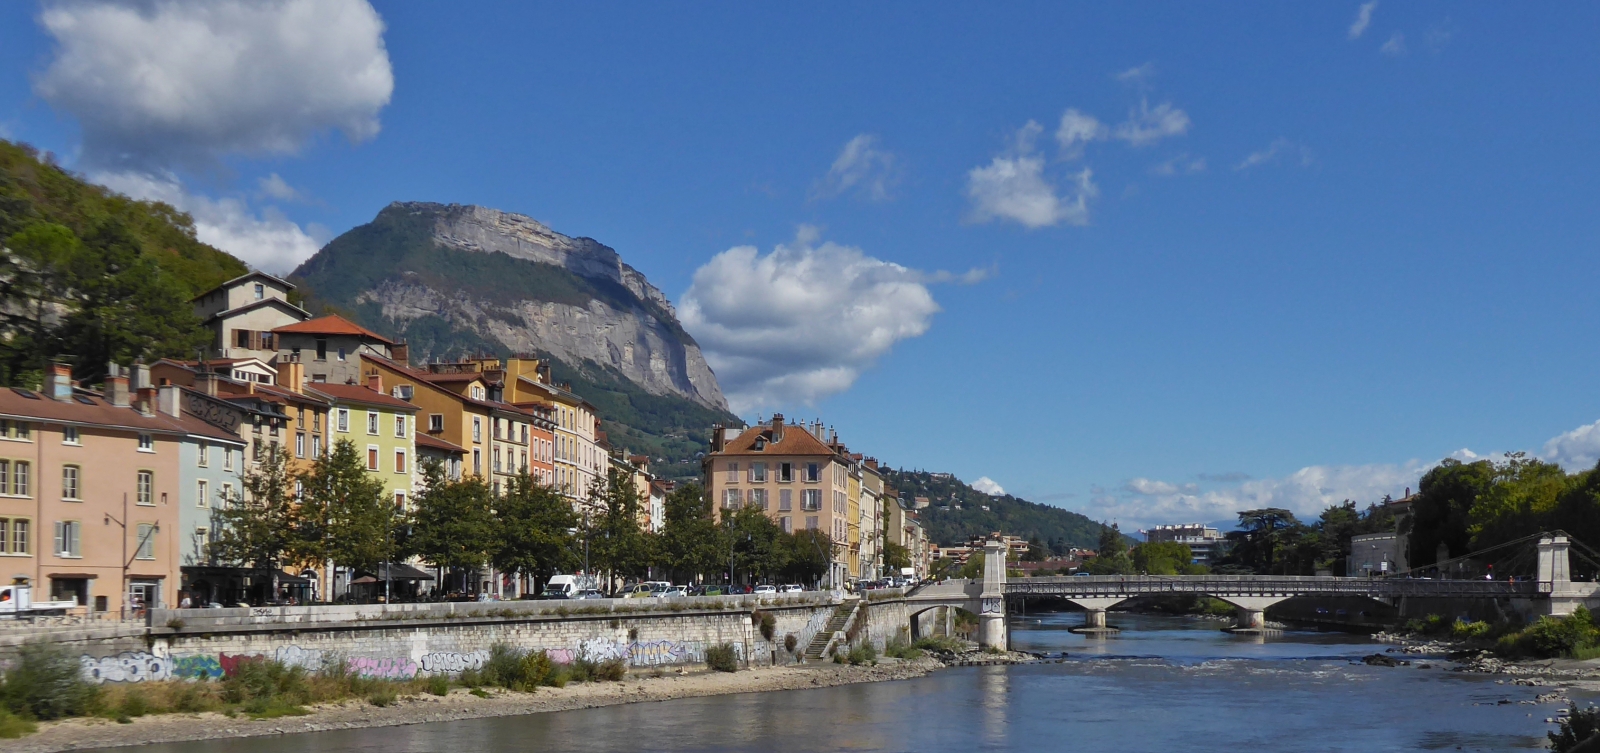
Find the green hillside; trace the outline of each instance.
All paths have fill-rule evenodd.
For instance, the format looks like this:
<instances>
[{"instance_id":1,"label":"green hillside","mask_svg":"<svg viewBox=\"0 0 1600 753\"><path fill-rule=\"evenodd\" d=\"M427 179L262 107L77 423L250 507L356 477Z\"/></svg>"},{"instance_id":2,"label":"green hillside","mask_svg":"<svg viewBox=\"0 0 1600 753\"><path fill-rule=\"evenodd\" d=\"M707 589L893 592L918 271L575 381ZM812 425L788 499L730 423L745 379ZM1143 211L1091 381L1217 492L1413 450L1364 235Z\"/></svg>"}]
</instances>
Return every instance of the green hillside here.
<instances>
[{"instance_id":1,"label":"green hillside","mask_svg":"<svg viewBox=\"0 0 1600 753\"><path fill-rule=\"evenodd\" d=\"M638 297L615 281L580 276L562 267L498 254L447 249L433 242L431 218L389 206L370 223L341 234L289 277L304 291L308 308L315 312L338 312L390 338L407 342L413 362L484 354L509 357L509 349L499 341L431 314L401 322L384 316L379 304L362 297L389 280L421 285L447 296L465 297L507 309L528 300L584 306L597 299L618 310L644 309L680 338L688 338L670 312ZM699 476L694 454L704 450L712 424L743 425L737 417L676 396L651 394L614 369L590 360L570 364L541 351L538 355L551 362L554 380L571 382L573 391L597 407L612 445L657 460L653 470L666 477L687 479Z\"/></svg>"},{"instance_id":2,"label":"green hillside","mask_svg":"<svg viewBox=\"0 0 1600 753\"><path fill-rule=\"evenodd\" d=\"M192 218L166 204L133 200L71 174L27 145L0 140L0 275L0 383L35 384L48 360L70 360L77 378L93 381L104 373L107 362L191 355L209 339L189 305L191 296L248 271L245 263L196 239Z\"/></svg>"},{"instance_id":3,"label":"green hillside","mask_svg":"<svg viewBox=\"0 0 1600 753\"><path fill-rule=\"evenodd\" d=\"M950 474L937 474L932 472L884 469L885 484L906 499L928 497L930 505L918 513L930 540L942 546L959 545L974 537L997 531L1045 543L1052 551L1060 553L1072 547L1094 549L1104 526L1083 515L1056 507L1032 502L1009 495L991 496L976 490Z\"/></svg>"}]
</instances>

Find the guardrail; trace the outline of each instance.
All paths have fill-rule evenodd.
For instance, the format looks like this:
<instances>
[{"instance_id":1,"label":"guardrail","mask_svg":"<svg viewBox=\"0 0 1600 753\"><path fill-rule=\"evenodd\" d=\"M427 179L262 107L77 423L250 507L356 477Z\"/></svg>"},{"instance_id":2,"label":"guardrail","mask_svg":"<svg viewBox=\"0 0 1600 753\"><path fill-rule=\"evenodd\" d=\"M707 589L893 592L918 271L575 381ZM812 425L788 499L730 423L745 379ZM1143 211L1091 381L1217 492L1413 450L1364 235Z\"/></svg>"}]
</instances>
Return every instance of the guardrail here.
<instances>
[{"instance_id":1,"label":"guardrail","mask_svg":"<svg viewBox=\"0 0 1600 753\"><path fill-rule=\"evenodd\" d=\"M1539 584L1532 581L1443 580L1400 578L1352 578L1329 576L1266 576L1200 575L1196 576L1058 576L1010 579L1004 587L1007 595L1073 596L1084 597L1131 596L1166 593L1198 593L1220 596L1291 596L1312 594L1378 596L1384 597L1415 596L1510 597L1539 595Z\"/></svg>"}]
</instances>

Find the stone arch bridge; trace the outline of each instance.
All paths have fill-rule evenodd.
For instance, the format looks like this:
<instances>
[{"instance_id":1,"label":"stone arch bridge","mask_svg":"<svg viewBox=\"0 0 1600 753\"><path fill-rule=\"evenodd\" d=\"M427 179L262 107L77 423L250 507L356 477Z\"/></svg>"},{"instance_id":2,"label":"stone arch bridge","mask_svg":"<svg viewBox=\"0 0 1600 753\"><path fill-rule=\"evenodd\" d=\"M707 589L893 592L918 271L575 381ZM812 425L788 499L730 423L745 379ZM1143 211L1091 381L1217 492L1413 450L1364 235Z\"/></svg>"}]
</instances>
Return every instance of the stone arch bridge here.
<instances>
[{"instance_id":1,"label":"stone arch bridge","mask_svg":"<svg viewBox=\"0 0 1600 753\"><path fill-rule=\"evenodd\" d=\"M1086 629L1105 629L1105 610L1127 599L1151 594L1188 593L1210 596L1234 605L1238 611L1237 632L1264 632L1264 610L1273 604L1299 596L1362 596L1393 605L1408 597L1487 599L1507 599L1525 614L1568 614L1580 605L1600 606L1600 584L1571 582L1568 567L1569 541L1565 535L1551 533L1538 542L1538 576L1531 580L1441 580L1397 577L1379 578L1317 576L1246 576L1224 575L1171 576L1062 576L1007 579L1004 564L1006 549L999 541L986 543L984 579L952 579L916 589L907 596L908 614L915 626L918 615L940 607L965 609L980 616L979 643L986 647L1007 648L1005 621L1007 600L1028 597L1055 597L1071 602L1087 610Z\"/></svg>"}]
</instances>

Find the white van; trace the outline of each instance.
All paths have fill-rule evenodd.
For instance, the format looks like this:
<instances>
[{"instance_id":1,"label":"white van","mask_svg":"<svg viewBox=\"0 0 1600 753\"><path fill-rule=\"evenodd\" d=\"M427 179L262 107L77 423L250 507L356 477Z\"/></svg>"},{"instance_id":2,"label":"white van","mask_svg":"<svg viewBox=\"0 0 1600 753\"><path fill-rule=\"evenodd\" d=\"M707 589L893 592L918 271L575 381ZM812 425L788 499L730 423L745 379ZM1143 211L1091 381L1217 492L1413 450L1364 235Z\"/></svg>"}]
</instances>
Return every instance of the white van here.
<instances>
[{"instance_id":1,"label":"white van","mask_svg":"<svg viewBox=\"0 0 1600 753\"><path fill-rule=\"evenodd\" d=\"M597 589L597 584L594 576L578 575L554 575L547 583L540 595L541 599L567 599L574 598L579 591Z\"/></svg>"}]
</instances>

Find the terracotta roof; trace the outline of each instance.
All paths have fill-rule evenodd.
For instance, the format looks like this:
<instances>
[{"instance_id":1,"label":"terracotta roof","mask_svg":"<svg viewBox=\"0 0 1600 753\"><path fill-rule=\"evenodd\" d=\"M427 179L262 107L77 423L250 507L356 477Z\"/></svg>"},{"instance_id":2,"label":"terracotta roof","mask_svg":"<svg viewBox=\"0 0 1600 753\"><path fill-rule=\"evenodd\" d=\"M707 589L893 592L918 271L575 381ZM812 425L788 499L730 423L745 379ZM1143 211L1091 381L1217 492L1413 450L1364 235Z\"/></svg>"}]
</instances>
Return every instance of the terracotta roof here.
<instances>
[{"instance_id":1,"label":"terracotta roof","mask_svg":"<svg viewBox=\"0 0 1600 753\"><path fill-rule=\"evenodd\" d=\"M441 439L432 436L428 434L418 432L415 437L416 444L419 448L423 447L458 454L465 454L466 450L462 447Z\"/></svg>"},{"instance_id":2,"label":"terracotta roof","mask_svg":"<svg viewBox=\"0 0 1600 753\"><path fill-rule=\"evenodd\" d=\"M192 416L174 417L158 411L148 416L141 413L135 408L113 406L103 398L79 393L69 402L57 401L41 393L12 388L0 390L0 415L49 421L67 422L154 433L179 434L191 434L225 441L242 442L241 438Z\"/></svg>"},{"instance_id":3,"label":"terracotta roof","mask_svg":"<svg viewBox=\"0 0 1600 753\"><path fill-rule=\"evenodd\" d=\"M414 411L418 408L411 403L371 389L362 385L352 385L325 383L313 383L307 387L308 392L323 395L338 401L360 403Z\"/></svg>"},{"instance_id":4,"label":"terracotta roof","mask_svg":"<svg viewBox=\"0 0 1600 753\"><path fill-rule=\"evenodd\" d=\"M437 386L440 382L465 381L458 379L438 379L438 377L470 376L476 378L479 374L436 374L401 364L393 360L362 352L361 357L405 375L419 382L435 386L443 392L468 404L491 410L500 410L527 416L538 417L528 410L510 403L475 399Z\"/></svg>"},{"instance_id":5,"label":"terracotta roof","mask_svg":"<svg viewBox=\"0 0 1600 753\"><path fill-rule=\"evenodd\" d=\"M272 332L283 334L305 334L346 335L366 337L391 345L396 343L338 315L325 316L276 328Z\"/></svg>"},{"instance_id":6,"label":"terracotta roof","mask_svg":"<svg viewBox=\"0 0 1600 753\"><path fill-rule=\"evenodd\" d=\"M773 428L769 423L747 429L728 442L718 455L835 455L834 450L813 435L801 425L784 425L780 442L773 442ZM765 450L757 451L753 448L758 437L766 441Z\"/></svg>"}]
</instances>

